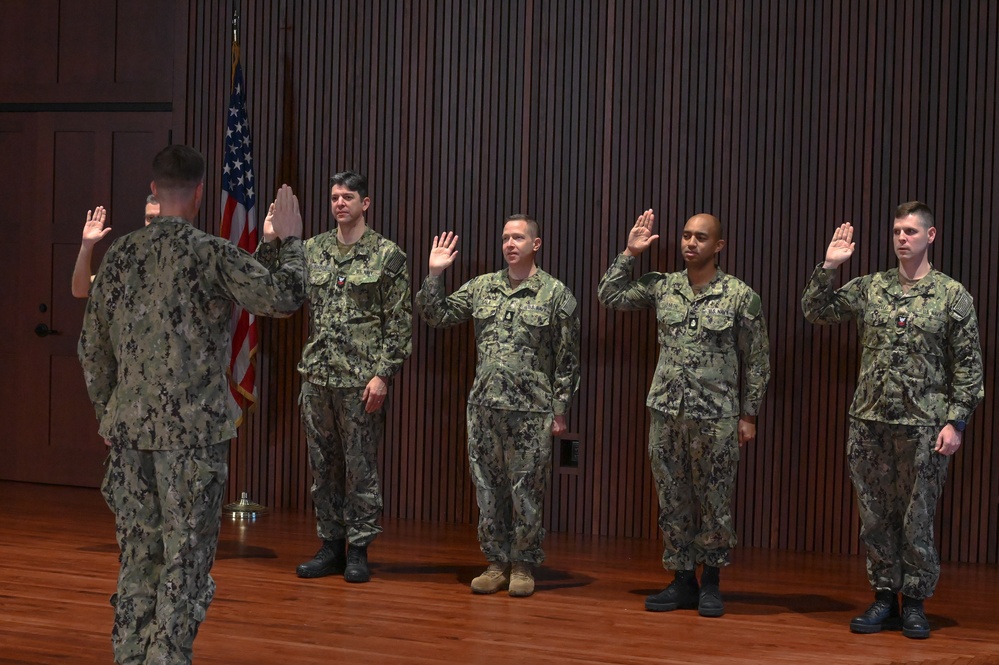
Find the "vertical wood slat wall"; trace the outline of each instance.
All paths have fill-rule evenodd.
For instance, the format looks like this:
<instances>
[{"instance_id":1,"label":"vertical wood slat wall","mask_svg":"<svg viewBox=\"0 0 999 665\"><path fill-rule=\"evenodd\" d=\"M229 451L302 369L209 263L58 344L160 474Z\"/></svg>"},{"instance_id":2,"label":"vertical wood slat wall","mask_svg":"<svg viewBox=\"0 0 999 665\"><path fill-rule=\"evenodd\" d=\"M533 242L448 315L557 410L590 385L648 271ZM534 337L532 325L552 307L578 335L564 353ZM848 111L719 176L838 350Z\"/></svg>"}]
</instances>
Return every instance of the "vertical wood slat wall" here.
<instances>
[{"instance_id":1,"label":"vertical wood slat wall","mask_svg":"<svg viewBox=\"0 0 999 665\"><path fill-rule=\"evenodd\" d=\"M858 350L854 326L813 327L802 319L799 296L835 225L852 220L859 245L841 280L894 265L889 235L891 211L901 201L920 198L935 207L939 234L933 264L967 285L976 299L986 363L986 396L952 465L937 525L944 560L996 563L999 481L995 438L996 266L999 238L988 218L999 203L996 91L999 4L980 0L956 3L760 0L717 2L428 1L272 2L242 1L242 48L259 197L258 219L280 182L290 182L303 202L308 236L330 228L326 182L333 171L356 167L370 176L372 202L368 222L407 251L415 291L426 274L426 256L434 233L454 229L461 237L459 259L446 276L449 289L502 264L498 240L501 219L519 210L537 216L543 228L542 266L568 284L581 304L583 381L568 422L581 441L579 469L554 469L547 521L551 530L625 537L657 538L655 492L646 461L647 413L643 403L658 352L650 313L609 313L596 302L595 285L641 210L654 207L661 238L635 271L682 269L675 241L684 220L697 211L715 212L728 227L722 267L760 291L770 328L773 378L760 418L757 441L744 447L734 508L743 545L841 553L858 552L857 518L845 463L846 415L857 371ZM392 387L382 464L386 515L408 519L467 522L475 519L474 496L466 470L464 408L474 369L474 341L469 326L437 332L415 319L413 355ZM261 403L249 416L232 454L232 487L270 506L310 509L308 463L296 403L299 380L294 370L309 323L304 311L287 321L262 321L258 371ZM208 192L219 192L223 119L228 93L231 2L191 2L186 137L209 156ZM209 195L200 224L218 232L218 198Z\"/></svg>"}]
</instances>

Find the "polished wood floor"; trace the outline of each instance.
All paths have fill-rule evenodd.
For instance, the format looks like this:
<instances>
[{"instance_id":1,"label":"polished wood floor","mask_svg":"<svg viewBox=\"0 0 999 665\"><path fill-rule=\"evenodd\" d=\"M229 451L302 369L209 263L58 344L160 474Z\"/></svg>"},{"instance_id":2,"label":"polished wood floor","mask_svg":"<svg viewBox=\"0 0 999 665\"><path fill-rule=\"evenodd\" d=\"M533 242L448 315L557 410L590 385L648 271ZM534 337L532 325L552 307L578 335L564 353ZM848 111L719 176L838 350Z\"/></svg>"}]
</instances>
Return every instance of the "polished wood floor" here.
<instances>
[{"instance_id":1,"label":"polished wood floor","mask_svg":"<svg viewBox=\"0 0 999 665\"><path fill-rule=\"evenodd\" d=\"M348 585L340 578L301 580L294 575L295 564L310 557L317 545L309 515L276 512L249 523L226 521L214 571L218 592L195 646L195 663L227 665L303 665L347 662L368 663L871 663L972 664L999 663L999 570L996 566L946 565L938 595L927 604L934 631L929 641L911 641L894 632L862 637L848 632L848 620L869 603L861 558L738 549L735 564L722 574L728 613L720 619L703 619L691 611L654 614L643 610L643 597L666 584L656 542L553 535L547 540L548 564L540 570L537 594L529 599L471 595L467 584L482 566L472 527L391 521L371 551L374 579L366 585ZM95 490L0 482L0 664L111 663L108 633L112 616L108 600L115 584L117 562L112 517Z\"/></svg>"}]
</instances>

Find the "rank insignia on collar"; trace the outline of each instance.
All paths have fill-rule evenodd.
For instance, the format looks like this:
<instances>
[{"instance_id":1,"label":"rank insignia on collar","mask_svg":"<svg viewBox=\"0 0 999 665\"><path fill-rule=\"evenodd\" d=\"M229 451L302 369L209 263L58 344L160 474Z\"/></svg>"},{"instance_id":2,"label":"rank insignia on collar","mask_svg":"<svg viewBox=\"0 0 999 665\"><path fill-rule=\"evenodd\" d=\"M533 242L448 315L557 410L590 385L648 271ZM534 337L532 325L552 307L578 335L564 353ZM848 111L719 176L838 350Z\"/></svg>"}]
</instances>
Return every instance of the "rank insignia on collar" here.
<instances>
[{"instance_id":1,"label":"rank insignia on collar","mask_svg":"<svg viewBox=\"0 0 999 665\"><path fill-rule=\"evenodd\" d=\"M338 276L336 282L336 283L338 287L342 287L345 283L345 276Z\"/></svg>"},{"instance_id":2,"label":"rank insignia on collar","mask_svg":"<svg viewBox=\"0 0 999 665\"><path fill-rule=\"evenodd\" d=\"M504 320L508 322L513 321L513 310L509 310L505 313Z\"/></svg>"},{"instance_id":3,"label":"rank insignia on collar","mask_svg":"<svg viewBox=\"0 0 999 665\"><path fill-rule=\"evenodd\" d=\"M692 317L689 322L689 328L691 332L696 331L698 327L698 320L696 317Z\"/></svg>"},{"instance_id":4,"label":"rank insignia on collar","mask_svg":"<svg viewBox=\"0 0 999 665\"><path fill-rule=\"evenodd\" d=\"M896 318L896 332L899 333L905 332L904 331L907 326L909 317L904 314L899 314Z\"/></svg>"}]
</instances>

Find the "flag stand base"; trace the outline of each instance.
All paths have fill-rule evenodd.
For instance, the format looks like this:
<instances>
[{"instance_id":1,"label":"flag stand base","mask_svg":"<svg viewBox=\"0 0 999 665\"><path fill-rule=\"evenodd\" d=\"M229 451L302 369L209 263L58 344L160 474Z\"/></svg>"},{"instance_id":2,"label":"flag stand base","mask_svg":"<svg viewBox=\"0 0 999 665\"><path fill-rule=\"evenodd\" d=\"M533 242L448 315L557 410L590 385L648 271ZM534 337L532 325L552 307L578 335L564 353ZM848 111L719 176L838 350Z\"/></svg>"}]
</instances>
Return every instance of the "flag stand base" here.
<instances>
[{"instance_id":1,"label":"flag stand base","mask_svg":"<svg viewBox=\"0 0 999 665\"><path fill-rule=\"evenodd\" d=\"M249 499L247 492L242 492L240 500L236 502L225 505L223 509L225 513L230 515L233 519L244 520L253 520L262 515L268 508Z\"/></svg>"}]
</instances>

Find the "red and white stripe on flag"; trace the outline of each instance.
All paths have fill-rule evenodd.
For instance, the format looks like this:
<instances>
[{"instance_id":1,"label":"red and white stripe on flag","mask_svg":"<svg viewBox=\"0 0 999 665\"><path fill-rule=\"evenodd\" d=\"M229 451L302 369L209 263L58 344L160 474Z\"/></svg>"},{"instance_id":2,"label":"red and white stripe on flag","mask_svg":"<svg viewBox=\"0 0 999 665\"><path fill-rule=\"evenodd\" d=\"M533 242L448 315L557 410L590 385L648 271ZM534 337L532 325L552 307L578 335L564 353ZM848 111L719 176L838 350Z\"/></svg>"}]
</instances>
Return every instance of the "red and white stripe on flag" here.
<instances>
[{"instance_id":1,"label":"red and white stripe on flag","mask_svg":"<svg viewBox=\"0 0 999 665\"><path fill-rule=\"evenodd\" d=\"M248 252L254 252L258 243L255 215L255 186L252 162L252 141L246 114L244 85L241 67L237 59L234 68L230 98L227 114L221 203L222 207L221 235ZM229 366L230 388L235 399L244 410L256 402L255 363L257 348L257 329L254 315L234 305L232 317L232 346Z\"/></svg>"}]
</instances>

